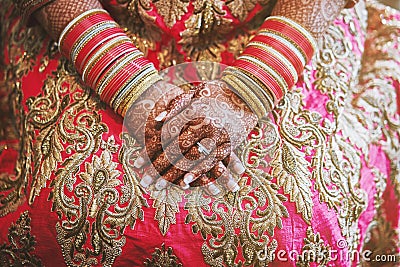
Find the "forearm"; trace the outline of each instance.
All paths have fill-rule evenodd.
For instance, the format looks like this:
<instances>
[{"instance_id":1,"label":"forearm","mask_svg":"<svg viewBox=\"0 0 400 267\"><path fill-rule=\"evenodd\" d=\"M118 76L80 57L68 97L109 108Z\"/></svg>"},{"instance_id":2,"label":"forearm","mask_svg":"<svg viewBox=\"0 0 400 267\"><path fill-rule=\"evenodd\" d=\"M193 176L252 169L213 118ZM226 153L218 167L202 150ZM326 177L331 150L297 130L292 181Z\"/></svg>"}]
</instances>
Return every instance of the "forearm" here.
<instances>
[{"instance_id":1,"label":"forearm","mask_svg":"<svg viewBox=\"0 0 400 267\"><path fill-rule=\"evenodd\" d=\"M333 21L339 14L349 1L345 0L338 0L334 1L324 0L316 0L310 1L306 4L302 3L305 1L291 0L278 0L273 10L272 15L277 16L283 16L297 22L307 29L317 40L322 35Z\"/></svg>"},{"instance_id":2,"label":"forearm","mask_svg":"<svg viewBox=\"0 0 400 267\"><path fill-rule=\"evenodd\" d=\"M102 7L98 0L59 0L55 1L47 0L15 0L24 18L29 20L31 15L44 27L52 38L58 41L60 53L70 60L86 85L93 89L99 97L119 114L123 116L135 100L153 84L161 79L152 63L144 57L142 52L136 48L131 40L108 13Z\"/></svg>"},{"instance_id":3,"label":"forearm","mask_svg":"<svg viewBox=\"0 0 400 267\"><path fill-rule=\"evenodd\" d=\"M222 79L230 85L252 109L260 117L266 116L274 107L296 83L305 66L311 59L317 48L317 39L322 35L344 7L348 4L346 0L331 1L323 0L308 1L284 0L278 0L271 17L267 18L256 35L247 45L243 52L232 65L225 70Z\"/></svg>"},{"instance_id":4,"label":"forearm","mask_svg":"<svg viewBox=\"0 0 400 267\"><path fill-rule=\"evenodd\" d=\"M82 13L88 10L98 8L103 8L98 0L57 0L46 5L41 8L34 13L36 19L44 28L48 33L54 40L58 40L59 37L64 28L66 27L69 22Z\"/></svg>"}]
</instances>

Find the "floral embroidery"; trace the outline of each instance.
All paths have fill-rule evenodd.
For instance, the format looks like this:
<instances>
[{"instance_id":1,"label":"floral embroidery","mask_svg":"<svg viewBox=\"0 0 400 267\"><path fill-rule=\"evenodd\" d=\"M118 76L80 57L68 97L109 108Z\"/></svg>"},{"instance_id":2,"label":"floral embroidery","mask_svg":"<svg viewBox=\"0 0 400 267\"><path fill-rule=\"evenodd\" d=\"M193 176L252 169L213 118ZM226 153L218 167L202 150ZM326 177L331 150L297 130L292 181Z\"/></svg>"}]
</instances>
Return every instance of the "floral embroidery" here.
<instances>
[{"instance_id":1,"label":"floral embroidery","mask_svg":"<svg viewBox=\"0 0 400 267\"><path fill-rule=\"evenodd\" d=\"M290 201L295 203L297 211L308 224L313 218L311 197L313 192L336 213L343 235L352 249L359 245L358 219L366 206L366 195L359 185L363 160L370 165L368 151L371 144L379 145L384 140L384 151L392 163L391 178L399 196L398 147L399 121L392 82L383 82L388 73L393 77L399 77L398 68L385 68L385 61L399 59L397 43L387 41L390 32L398 34L398 25L390 23L390 14L384 18L372 16L369 24L382 27L371 32L367 42L372 48L360 62L352 53L352 49L363 49L363 33L355 29L366 29L353 18L354 14L346 10L339 21L344 24L330 27L322 42L314 64L306 69L304 76L304 87L294 89L279 105L268 120L262 121L239 151L239 155L246 164L246 172L240 179L241 190L215 200L196 189L185 195L180 191L168 191L152 192L151 198L164 200L153 203L160 231L165 235L178 212L186 212L186 223L194 234L200 234L204 240L201 251L207 264L217 266L240 264L262 266L272 261L271 257L257 258L258 251L270 256L278 246L275 236L282 227L282 221L289 216L286 205ZM147 205L138 186L137 175L131 166L140 149L133 139L126 135L106 137L108 129L101 115L102 103L77 81L78 77L67 62L60 60L56 75L48 76L40 93L28 99L25 112L21 107L21 80L36 64L35 59L41 50L47 50L45 58L39 63L41 72L45 69L54 50L54 44L44 41L44 34L37 28L24 31L18 23L11 27L10 45L13 62L6 68L7 78L4 83L15 91L17 124L21 131L21 155L28 155L18 159L16 177L1 177L1 190L8 189L9 194L1 198L0 216L14 210L24 199L24 192L28 182L33 186L28 200L32 203L45 187L51 186L53 190L50 199L59 217L56 230L66 263L70 265L111 265L125 244L124 229L135 225L136 218L143 219L142 207ZM199 13L185 21L194 32L186 31L187 49L194 59L221 59L221 53L227 50L236 56L251 35L247 34L225 47L218 41L207 39L204 50L197 50L189 43L198 37L199 29L195 27L194 20L211 29L216 25L230 28L218 16L224 12L220 2L197 1ZM126 23L130 37L147 49L154 49L158 34L154 28L154 17L147 15L152 3L145 0L120 0L131 13ZM326 105L318 111L306 107L306 91L316 88L319 97L326 100ZM304 249L327 248L319 235L308 231ZM160 63L165 66L183 61L184 57L161 52ZM153 260L173 258L172 249L161 246ZM355 42L353 48L344 31L349 31ZM145 36L139 29L152 29ZM360 70L361 84L356 86ZM371 14L375 7L368 5ZM178 208L185 201L184 209ZM393 239L391 234L384 238Z\"/></svg>"}]
</instances>

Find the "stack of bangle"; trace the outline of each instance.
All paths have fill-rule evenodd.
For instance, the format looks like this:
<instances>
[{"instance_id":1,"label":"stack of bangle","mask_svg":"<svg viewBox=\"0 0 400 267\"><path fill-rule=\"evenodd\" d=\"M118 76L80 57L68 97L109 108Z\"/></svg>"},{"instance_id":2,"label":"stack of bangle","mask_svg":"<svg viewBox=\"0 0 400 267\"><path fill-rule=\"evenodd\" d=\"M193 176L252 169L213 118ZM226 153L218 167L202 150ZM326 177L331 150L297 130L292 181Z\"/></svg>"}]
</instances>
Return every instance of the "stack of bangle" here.
<instances>
[{"instance_id":1,"label":"stack of bangle","mask_svg":"<svg viewBox=\"0 0 400 267\"><path fill-rule=\"evenodd\" d=\"M260 117L264 117L283 97L287 92L298 80L298 76L303 71L304 67L311 59L317 46L315 41L311 34L299 24L284 17L274 16L267 18L261 27L258 33L246 47L243 52L232 65L224 70L222 79L234 88L241 97L251 106L254 112Z\"/></svg>"},{"instance_id":2,"label":"stack of bangle","mask_svg":"<svg viewBox=\"0 0 400 267\"><path fill-rule=\"evenodd\" d=\"M153 84L161 79L153 64L145 58L141 52L137 49L129 38L124 32L105 10L99 9L92 9L81 14L69 23L63 31L60 36L58 45L61 53L65 56L70 59L86 84L97 92L101 99L108 104L119 114L124 116L131 104L148 88Z\"/></svg>"}]
</instances>

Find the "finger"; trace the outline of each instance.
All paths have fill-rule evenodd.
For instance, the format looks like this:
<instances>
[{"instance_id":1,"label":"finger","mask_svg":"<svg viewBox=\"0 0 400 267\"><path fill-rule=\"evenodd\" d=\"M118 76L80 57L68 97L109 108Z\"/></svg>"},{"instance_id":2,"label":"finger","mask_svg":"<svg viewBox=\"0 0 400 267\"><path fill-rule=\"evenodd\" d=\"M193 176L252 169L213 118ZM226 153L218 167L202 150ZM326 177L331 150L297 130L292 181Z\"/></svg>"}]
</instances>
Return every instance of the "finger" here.
<instances>
[{"instance_id":1,"label":"finger","mask_svg":"<svg viewBox=\"0 0 400 267\"><path fill-rule=\"evenodd\" d=\"M159 114L155 119L156 121L161 122L165 122L172 118L173 117L177 116L182 110L188 106L193 98L195 91L193 90L189 90L189 92L186 92L174 98L169 102L167 107L165 111Z\"/></svg>"},{"instance_id":2,"label":"finger","mask_svg":"<svg viewBox=\"0 0 400 267\"><path fill-rule=\"evenodd\" d=\"M166 172L162 174L163 178L167 180L176 184L180 184L182 179L187 186L192 182L197 179L203 174L207 172L216 165L216 163L226 157L230 152L230 143L225 143L214 149L210 155L205 156L199 152L197 147L193 146L188 153L193 156L197 153L199 160L188 160L185 156L179 160L169 168Z\"/></svg>"},{"instance_id":3,"label":"finger","mask_svg":"<svg viewBox=\"0 0 400 267\"><path fill-rule=\"evenodd\" d=\"M231 155L223 160L224 165L234 172L235 173L239 175L243 174L245 171L246 170L243 163L242 162L234 152L230 154Z\"/></svg>"},{"instance_id":4,"label":"finger","mask_svg":"<svg viewBox=\"0 0 400 267\"><path fill-rule=\"evenodd\" d=\"M161 177L156 181L155 186L156 190L160 190L158 191L165 189L169 183L169 182L162 177Z\"/></svg>"},{"instance_id":5,"label":"finger","mask_svg":"<svg viewBox=\"0 0 400 267\"><path fill-rule=\"evenodd\" d=\"M148 155L150 159L154 158L162 149L162 145L161 132L163 128L164 122L175 116L180 113L183 109L189 105L194 93L193 91L189 91L191 92L181 94L174 97L168 104L164 109L160 109L156 104L156 108L152 110L146 121L145 125L144 138L145 145L148 151ZM166 128L168 132L168 128Z\"/></svg>"},{"instance_id":6,"label":"finger","mask_svg":"<svg viewBox=\"0 0 400 267\"><path fill-rule=\"evenodd\" d=\"M240 190L240 186L230 173L228 173L228 179L226 180L224 180L224 184L223 184L228 190L232 192L236 192Z\"/></svg>"},{"instance_id":7,"label":"finger","mask_svg":"<svg viewBox=\"0 0 400 267\"><path fill-rule=\"evenodd\" d=\"M221 193L221 189L219 188L215 182L215 178L211 177L206 176L208 175L202 174L199 178L194 181L189 185L192 187L198 187L202 186L207 193L211 195L215 196Z\"/></svg>"},{"instance_id":8,"label":"finger","mask_svg":"<svg viewBox=\"0 0 400 267\"><path fill-rule=\"evenodd\" d=\"M175 180L172 174L181 176L182 172L174 170L168 174L168 170L179 161L178 166L181 170L186 171L191 168L189 161L195 161L201 158L202 155L199 152L198 144L201 139L203 143L210 143L203 145L209 148L210 154L214 148L221 143L226 141L228 139L227 134L225 134L218 129L209 124L203 125L199 128L197 124L193 124L185 130L183 132L179 137L174 139L167 147L164 147L164 151L157 156L153 154L149 157L156 156L152 161L154 166L161 175L167 175L166 179L171 182Z\"/></svg>"},{"instance_id":9,"label":"finger","mask_svg":"<svg viewBox=\"0 0 400 267\"><path fill-rule=\"evenodd\" d=\"M219 146L214 150L213 150L211 154L207 156L203 156L203 158L197 161L191 162L191 165L185 167L186 162L178 162L175 167L181 168L183 167L190 171L185 175L184 179L185 183L192 182L189 180L194 180L202 174L206 173L211 169L223 159L228 156L231 152L231 147L230 143L224 143ZM180 167L180 164L185 165Z\"/></svg>"},{"instance_id":10,"label":"finger","mask_svg":"<svg viewBox=\"0 0 400 267\"><path fill-rule=\"evenodd\" d=\"M358 0L350 0L346 3L345 8L353 8L358 2Z\"/></svg>"},{"instance_id":11,"label":"finger","mask_svg":"<svg viewBox=\"0 0 400 267\"><path fill-rule=\"evenodd\" d=\"M138 169L139 169L149 164L150 163L149 159L147 155L146 149L142 149L138 156L133 164L134 167Z\"/></svg>"},{"instance_id":12,"label":"finger","mask_svg":"<svg viewBox=\"0 0 400 267\"><path fill-rule=\"evenodd\" d=\"M228 189L230 191L234 192L239 191L240 187L236 181L232 176L230 172L223 163L221 160L215 167L210 170L210 175L216 179L218 180L218 182Z\"/></svg>"},{"instance_id":13,"label":"finger","mask_svg":"<svg viewBox=\"0 0 400 267\"><path fill-rule=\"evenodd\" d=\"M149 122L149 127L146 126L145 143L146 148L148 156L152 161L162 152L164 148L177 139L178 135L180 135L179 139L183 146L190 146L199 139L212 134L210 133L212 126L203 118L196 118L196 119L187 123L181 128L179 133L176 127L165 126L158 122ZM197 139L192 140L195 135ZM176 143L172 145L176 145Z\"/></svg>"},{"instance_id":14,"label":"finger","mask_svg":"<svg viewBox=\"0 0 400 267\"><path fill-rule=\"evenodd\" d=\"M149 165L146 170L146 171L142 177L140 183L141 186L145 188L147 188L156 181L156 179L160 177L160 176L156 170L152 165Z\"/></svg>"}]
</instances>

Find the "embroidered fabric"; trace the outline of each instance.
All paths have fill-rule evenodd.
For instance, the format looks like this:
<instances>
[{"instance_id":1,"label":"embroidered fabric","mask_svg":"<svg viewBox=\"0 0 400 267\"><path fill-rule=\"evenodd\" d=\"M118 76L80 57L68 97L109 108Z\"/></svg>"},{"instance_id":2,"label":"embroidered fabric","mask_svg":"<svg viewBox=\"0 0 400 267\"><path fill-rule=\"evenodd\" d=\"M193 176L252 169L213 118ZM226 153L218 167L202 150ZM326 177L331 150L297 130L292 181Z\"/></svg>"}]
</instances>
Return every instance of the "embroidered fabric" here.
<instances>
[{"instance_id":1,"label":"embroidered fabric","mask_svg":"<svg viewBox=\"0 0 400 267\"><path fill-rule=\"evenodd\" d=\"M140 266L266 266L309 266L313 265L353 266L356 262L345 255L372 251L367 258L358 258L364 266L372 265L367 259L380 260L395 265L399 251L398 243L400 184L399 57L400 12L372 1L360 1L354 9L344 10L320 41L320 49L298 83L266 120L253 130L237 155L246 163L246 171L239 180L241 190L216 199L196 189L187 193L176 188L142 191L139 185L140 175L130 167L140 151L136 141L121 131L122 119L83 86L70 64L60 57L54 44L39 27L26 29L10 0L4 0L0 12L0 46L2 53L0 92L6 92L10 100L1 102L10 106L14 119L0 126L12 127L20 147L0 150L0 224L0 244L12 251L14 259L29 259L33 265ZM131 1L120 0L105 2L116 19L123 22L130 36L159 68L189 60L205 59L229 64L248 41L258 16L266 17L261 2L209 2ZM205 29L198 36L194 24L204 18L204 14L216 14L210 24L222 30L227 19L232 21L234 30L225 32L218 30L222 37L208 35ZM164 18L154 11L164 12L163 5L176 7L178 11ZM29 244L18 247L7 236L29 240ZM336 258L327 257L336 250ZM312 252L319 257L306 257ZM0 250L1 261L5 254ZM156 24L163 22L160 30ZM222 16L220 10L228 12Z\"/></svg>"}]
</instances>

